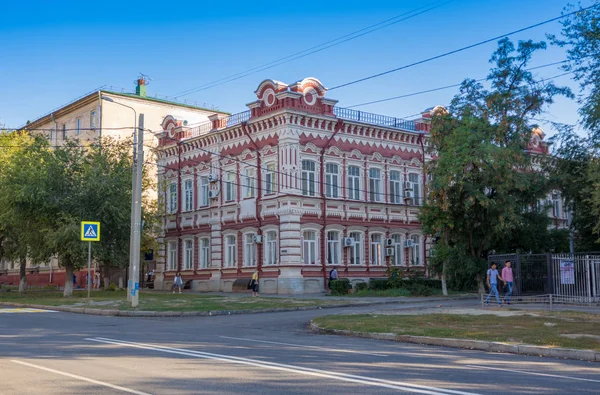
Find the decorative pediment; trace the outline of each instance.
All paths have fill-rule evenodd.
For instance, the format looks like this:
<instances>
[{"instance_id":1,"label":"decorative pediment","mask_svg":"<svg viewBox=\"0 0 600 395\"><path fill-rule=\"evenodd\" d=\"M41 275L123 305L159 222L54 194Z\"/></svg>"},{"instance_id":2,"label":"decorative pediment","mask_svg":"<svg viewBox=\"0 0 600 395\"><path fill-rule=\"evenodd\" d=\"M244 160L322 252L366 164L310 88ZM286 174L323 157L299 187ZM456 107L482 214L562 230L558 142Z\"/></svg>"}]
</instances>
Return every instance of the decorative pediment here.
<instances>
[{"instance_id":1,"label":"decorative pediment","mask_svg":"<svg viewBox=\"0 0 600 395\"><path fill-rule=\"evenodd\" d=\"M372 160L380 162L383 162L384 160L383 156L378 152L374 152L372 156Z\"/></svg>"},{"instance_id":2,"label":"decorative pediment","mask_svg":"<svg viewBox=\"0 0 600 395\"><path fill-rule=\"evenodd\" d=\"M270 79L266 79L260 83L255 93L259 101L261 101L267 106L271 106L275 103L276 99L275 94L286 91L288 89L288 85L282 82Z\"/></svg>"},{"instance_id":3,"label":"decorative pediment","mask_svg":"<svg viewBox=\"0 0 600 395\"><path fill-rule=\"evenodd\" d=\"M364 157L360 150L356 149L353 149L348 155L347 153L347 158L352 159L362 160Z\"/></svg>"},{"instance_id":4,"label":"decorative pediment","mask_svg":"<svg viewBox=\"0 0 600 395\"><path fill-rule=\"evenodd\" d=\"M339 148L335 146L331 146L326 150L326 154L328 155L341 156L341 152Z\"/></svg>"},{"instance_id":5,"label":"decorative pediment","mask_svg":"<svg viewBox=\"0 0 600 395\"><path fill-rule=\"evenodd\" d=\"M314 144L309 142L303 148L303 152L317 154L319 154L321 150Z\"/></svg>"}]
</instances>

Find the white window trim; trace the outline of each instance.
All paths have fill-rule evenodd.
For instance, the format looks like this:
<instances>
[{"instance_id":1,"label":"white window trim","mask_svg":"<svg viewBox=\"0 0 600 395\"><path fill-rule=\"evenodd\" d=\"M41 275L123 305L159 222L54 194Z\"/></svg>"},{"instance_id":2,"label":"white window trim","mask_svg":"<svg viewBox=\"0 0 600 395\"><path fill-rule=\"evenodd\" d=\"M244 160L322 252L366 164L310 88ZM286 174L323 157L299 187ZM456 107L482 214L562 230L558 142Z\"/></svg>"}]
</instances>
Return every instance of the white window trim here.
<instances>
[{"instance_id":1,"label":"white window trim","mask_svg":"<svg viewBox=\"0 0 600 395\"><path fill-rule=\"evenodd\" d=\"M178 192L178 184L176 180L172 180L168 182L169 187L167 193L167 198L168 210L167 210L169 214L174 214L177 212L178 208L179 193ZM174 185L174 194L172 192L172 188ZM173 200L173 195L174 195L174 199Z\"/></svg>"},{"instance_id":2,"label":"white window trim","mask_svg":"<svg viewBox=\"0 0 600 395\"><path fill-rule=\"evenodd\" d=\"M389 202L393 204L402 204L404 195L403 174L401 170L393 168L394 169L389 169L388 176L389 192L388 190L389 198ZM398 172L399 178L396 180L392 180L392 172ZM392 183L396 183L396 195L392 195Z\"/></svg>"},{"instance_id":3,"label":"white window trim","mask_svg":"<svg viewBox=\"0 0 600 395\"><path fill-rule=\"evenodd\" d=\"M314 197L318 197L320 192L319 187L319 183L318 176L320 169L317 160L312 158L300 158L300 191L303 196ZM313 190L314 193L312 194L309 193L310 190L309 179L304 176L304 172L310 172L306 170L303 169L303 161L309 161L314 163L314 171L310 171L314 173ZM307 185L307 190L305 195L304 192L303 184L306 179Z\"/></svg>"},{"instance_id":4,"label":"white window trim","mask_svg":"<svg viewBox=\"0 0 600 395\"><path fill-rule=\"evenodd\" d=\"M420 261L418 264L413 263L411 258L411 254L409 252L409 259L408 263L412 266L424 266L424 253L422 249L423 243L423 235L418 233L412 233L406 238L412 240L413 236L418 236L419 238L419 244L409 248L411 248L413 252L413 257L414 255L414 251L417 251Z\"/></svg>"},{"instance_id":5,"label":"white window trim","mask_svg":"<svg viewBox=\"0 0 600 395\"><path fill-rule=\"evenodd\" d=\"M247 199L256 197L256 184L257 180L256 175L257 173L255 167L245 167L243 177L244 178L243 187L243 199L249 198ZM249 175L249 172L254 174L252 176Z\"/></svg>"},{"instance_id":6,"label":"white window trim","mask_svg":"<svg viewBox=\"0 0 600 395\"><path fill-rule=\"evenodd\" d=\"M264 182L263 180L264 188L264 194L267 195L277 194L277 165L273 162L268 162L264 168ZM270 184L266 181L270 178L271 182ZM272 170L269 169L269 166L273 166ZM271 184L272 188L268 188Z\"/></svg>"},{"instance_id":7,"label":"white window trim","mask_svg":"<svg viewBox=\"0 0 600 395\"><path fill-rule=\"evenodd\" d=\"M392 262L391 266L398 267L405 265L404 252L404 237L402 233L395 233L397 232L390 234L390 238L394 239L394 236L399 236L399 241L394 243L394 255L392 258ZM396 262L399 257L399 263Z\"/></svg>"},{"instance_id":8,"label":"white window trim","mask_svg":"<svg viewBox=\"0 0 600 395\"><path fill-rule=\"evenodd\" d=\"M237 201L237 189L236 170L223 170L223 199L224 203L232 203ZM231 192L231 199L229 199L228 193L230 188ZM230 178L234 179L230 181Z\"/></svg>"},{"instance_id":9,"label":"white window trim","mask_svg":"<svg viewBox=\"0 0 600 395\"><path fill-rule=\"evenodd\" d=\"M341 182L340 172L342 165L336 162L326 162L325 165L325 185L324 185L326 197L330 199L337 199L342 198L340 191L341 186L340 180ZM337 172L333 173L328 173L327 168L329 165L333 165L337 167ZM335 185L332 181L334 176L336 180ZM328 177L330 179L328 182ZM334 196L334 191L336 196Z\"/></svg>"},{"instance_id":10,"label":"white window trim","mask_svg":"<svg viewBox=\"0 0 600 395\"><path fill-rule=\"evenodd\" d=\"M302 246L302 264L308 266L319 265L319 248L320 230L312 228L301 228ZM315 256L314 263L305 263L304 248L305 241L304 236L304 232L313 232L315 235L314 243L315 247ZM313 243L313 240L309 241Z\"/></svg>"},{"instance_id":11,"label":"white window trim","mask_svg":"<svg viewBox=\"0 0 600 395\"><path fill-rule=\"evenodd\" d=\"M385 266L385 242L386 236L384 232L369 232L369 266L375 266L380 267ZM373 258L373 245L372 236L377 235L381 236L381 249L380 260L379 264L375 264Z\"/></svg>"},{"instance_id":12,"label":"white window trim","mask_svg":"<svg viewBox=\"0 0 600 395\"><path fill-rule=\"evenodd\" d=\"M193 270L194 268L194 242L193 238L182 239L183 247L183 270ZM187 243L189 242L191 242L191 250L189 253L189 257L188 255ZM189 267L188 264L188 256L191 261Z\"/></svg>"},{"instance_id":13,"label":"white window trim","mask_svg":"<svg viewBox=\"0 0 600 395\"><path fill-rule=\"evenodd\" d=\"M367 169L368 191L368 200L367 198L368 203L385 203L384 194L384 186L385 178L384 171L381 167L375 166L371 166ZM374 169L378 170L380 177L372 180L379 180L379 186L378 191L371 191L371 180L370 171ZM376 197L377 195L378 200L371 200L371 192L376 192Z\"/></svg>"},{"instance_id":14,"label":"white window trim","mask_svg":"<svg viewBox=\"0 0 600 395\"><path fill-rule=\"evenodd\" d=\"M200 237L198 240L198 263L199 269L206 269L210 267L211 263L211 240L210 235L206 237ZM206 260L204 263L203 254L204 253L203 249L206 248L207 252L206 256ZM208 245L204 248L204 241L208 239Z\"/></svg>"},{"instance_id":15,"label":"white window trim","mask_svg":"<svg viewBox=\"0 0 600 395\"><path fill-rule=\"evenodd\" d=\"M342 255L342 250L341 245L342 241L341 239L344 232L334 229L330 229L332 230L327 230L326 235L327 248L326 250L327 258L326 256L327 261L327 265L341 265L343 260ZM334 263L329 263L329 256L331 249L332 244L335 246L337 243L337 248L333 247L336 249L338 261ZM334 231L337 235L337 240L333 241L329 240L329 233Z\"/></svg>"},{"instance_id":16,"label":"white window trim","mask_svg":"<svg viewBox=\"0 0 600 395\"><path fill-rule=\"evenodd\" d=\"M354 163L348 163L346 169L346 198L349 200L358 201L362 201L363 191L363 186L362 188L364 174L362 164ZM349 168L354 167L358 168L358 176L352 176L353 178L358 177L358 190L357 188L358 196L358 200L350 196L350 179Z\"/></svg>"},{"instance_id":17,"label":"white window trim","mask_svg":"<svg viewBox=\"0 0 600 395\"><path fill-rule=\"evenodd\" d=\"M178 268L178 241L176 240L170 240L168 241L167 242L167 271L176 271ZM172 247L174 244L174 250ZM173 251L174 253L174 258L173 255Z\"/></svg>"},{"instance_id":18,"label":"white window trim","mask_svg":"<svg viewBox=\"0 0 600 395\"><path fill-rule=\"evenodd\" d=\"M183 206L184 206L182 211L185 212L193 211L194 209L194 182L193 178L187 177L182 180L184 197ZM191 195L190 198L189 207L188 204L188 197L187 193L188 191L186 188L186 183L187 183L189 182L191 183L191 187L189 190Z\"/></svg>"},{"instance_id":19,"label":"white window trim","mask_svg":"<svg viewBox=\"0 0 600 395\"><path fill-rule=\"evenodd\" d=\"M279 251L278 246L279 232L273 229L263 230L262 234L263 240L263 247L264 245L263 254L263 264L266 266L276 266L279 262ZM268 233L275 233L274 248L274 254L275 254L273 263L268 263L269 253L268 255L269 250L269 246L271 242L268 239Z\"/></svg>"},{"instance_id":20,"label":"white window trim","mask_svg":"<svg viewBox=\"0 0 600 395\"><path fill-rule=\"evenodd\" d=\"M353 252L347 254L348 260L348 265L355 267L364 266L366 265L365 254L365 239L366 233L363 231L347 229L347 237L352 237L351 234L357 234L361 237L358 243L355 238L354 246L347 248ZM352 256L354 255L356 243L359 244L361 250L360 253L360 260L359 258L360 263L355 264L352 260Z\"/></svg>"},{"instance_id":21,"label":"white window trim","mask_svg":"<svg viewBox=\"0 0 600 395\"><path fill-rule=\"evenodd\" d=\"M224 252L223 256L224 258L223 267L226 268L237 268L237 259L238 253L237 249L238 245L238 235L229 233L223 235L223 242L224 240L223 247ZM233 257L233 261L230 265L230 246L227 242L229 237L234 237L233 252L234 252Z\"/></svg>"},{"instance_id":22,"label":"white window trim","mask_svg":"<svg viewBox=\"0 0 600 395\"><path fill-rule=\"evenodd\" d=\"M252 237L258 234L255 232L247 232L243 234L243 267L253 267L257 266L257 244L252 241ZM250 258L247 253L247 246L251 246L252 251L252 255ZM249 235L251 238L250 244L246 241Z\"/></svg>"}]
</instances>

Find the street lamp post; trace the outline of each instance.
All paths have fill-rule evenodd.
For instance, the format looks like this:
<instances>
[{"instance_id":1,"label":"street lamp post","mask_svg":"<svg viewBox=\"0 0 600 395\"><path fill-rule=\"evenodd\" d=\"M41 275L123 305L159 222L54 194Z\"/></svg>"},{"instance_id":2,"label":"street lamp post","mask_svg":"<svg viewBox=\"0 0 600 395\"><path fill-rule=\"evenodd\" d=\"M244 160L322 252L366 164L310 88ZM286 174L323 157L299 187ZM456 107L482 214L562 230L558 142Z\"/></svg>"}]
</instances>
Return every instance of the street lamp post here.
<instances>
[{"instance_id":1,"label":"street lamp post","mask_svg":"<svg viewBox=\"0 0 600 395\"><path fill-rule=\"evenodd\" d=\"M130 109L134 112L133 148L132 180L132 189L131 212L130 237L130 251L129 256L128 279L127 300L131 302L132 278L132 268L135 263L133 261L135 255L134 248L135 243L134 241L135 217L134 213L136 204L136 191L137 185L136 181L137 171L137 113L134 108L116 101L109 97L105 96L101 96L102 100L126 107Z\"/></svg>"}]
</instances>

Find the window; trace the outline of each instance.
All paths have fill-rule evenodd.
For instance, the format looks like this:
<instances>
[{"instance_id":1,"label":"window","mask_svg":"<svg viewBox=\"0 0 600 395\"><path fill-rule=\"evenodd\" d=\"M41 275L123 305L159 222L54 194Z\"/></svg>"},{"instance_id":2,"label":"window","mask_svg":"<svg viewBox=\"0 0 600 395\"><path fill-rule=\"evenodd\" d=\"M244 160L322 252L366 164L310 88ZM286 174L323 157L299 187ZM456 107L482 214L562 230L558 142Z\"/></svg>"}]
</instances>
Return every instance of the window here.
<instances>
[{"instance_id":1,"label":"window","mask_svg":"<svg viewBox=\"0 0 600 395\"><path fill-rule=\"evenodd\" d=\"M178 197L177 190L177 184L175 183L171 183L169 187L169 204L168 209L169 213L175 213L177 210L177 201Z\"/></svg>"},{"instance_id":2,"label":"window","mask_svg":"<svg viewBox=\"0 0 600 395\"><path fill-rule=\"evenodd\" d=\"M77 129L76 127L76 134L79 135L80 135L81 129L81 120L82 119L78 118L76 120Z\"/></svg>"},{"instance_id":3,"label":"window","mask_svg":"<svg viewBox=\"0 0 600 395\"><path fill-rule=\"evenodd\" d=\"M246 168L245 170L244 181L244 197L247 198L251 198L255 196L255 169L251 168Z\"/></svg>"},{"instance_id":4,"label":"window","mask_svg":"<svg viewBox=\"0 0 600 395\"><path fill-rule=\"evenodd\" d=\"M277 263L277 235L275 231L270 231L266 233L265 252L265 265L273 265Z\"/></svg>"},{"instance_id":5,"label":"window","mask_svg":"<svg viewBox=\"0 0 600 395\"><path fill-rule=\"evenodd\" d=\"M225 245L226 249L225 260L225 267L235 267L236 263L236 236L230 235L225 237Z\"/></svg>"},{"instance_id":6,"label":"window","mask_svg":"<svg viewBox=\"0 0 600 395\"><path fill-rule=\"evenodd\" d=\"M210 265L210 240L207 238L204 238L200 239L200 245L199 258L200 268L204 269L209 267Z\"/></svg>"},{"instance_id":7,"label":"window","mask_svg":"<svg viewBox=\"0 0 600 395\"><path fill-rule=\"evenodd\" d=\"M200 177L199 190L199 204L201 207L208 206L209 204L209 185L208 178L206 177Z\"/></svg>"},{"instance_id":8,"label":"window","mask_svg":"<svg viewBox=\"0 0 600 395\"><path fill-rule=\"evenodd\" d=\"M184 243L184 270L189 270L193 269L193 241L191 240L186 240Z\"/></svg>"},{"instance_id":9,"label":"window","mask_svg":"<svg viewBox=\"0 0 600 395\"><path fill-rule=\"evenodd\" d=\"M54 143L54 136L55 134L54 130L50 130L49 139L49 140L52 146Z\"/></svg>"},{"instance_id":10,"label":"window","mask_svg":"<svg viewBox=\"0 0 600 395\"><path fill-rule=\"evenodd\" d=\"M316 166L314 161L306 160L302 160L302 194L306 196L315 196L316 186Z\"/></svg>"},{"instance_id":11,"label":"window","mask_svg":"<svg viewBox=\"0 0 600 395\"><path fill-rule=\"evenodd\" d=\"M371 237L371 264L377 266L383 264L383 245L382 240L383 236L380 234L372 234Z\"/></svg>"},{"instance_id":12,"label":"window","mask_svg":"<svg viewBox=\"0 0 600 395\"><path fill-rule=\"evenodd\" d=\"M273 163L269 163L266 168L265 179L265 195L277 193L276 192L276 185L275 164Z\"/></svg>"},{"instance_id":13,"label":"window","mask_svg":"<svg viewBox=\"0 0 600 395\"><path fill-rule=\"evenodd\" d=\"M397 234L391 236L394 244L393 246L394 248L394 254L392 262L393 265L400 266L402 263L403 254L404 250L402 244L402 240L401 235Z\"/></svg>"},{"instance_id":14,"label":"window","mask_svg":"<svg viewBox=\"0 0 600 395\"><path fill-rule=\"evenodd\" d=\"M235 173L233 172L228 172L226 177L225 186L225 201L230 202L235 200L236 199L235 188L236 187L235 182Z\"/></svg>"},{"instance_id":15,"label":"window","mask_svg":"<svg viewBox=\"0 0 600 395\"><path fill-rule=\"evenodd\" d=\"M67 139L67 135L66 124L63 124L62 127L62 136L63 140L66 140Z\"/></svg>"},{"instance_id":16,"label":"window","mask_svg":"<svg viewBox=\"0 0 600 395\"><path fill-rule=\"evenodd\" d=\"M187 180L184 182L184 186L185 206L184 204L185 211L191 211L193 208L193 181L191 180Z\"/></svg>"},{"instance_id":17,"label":"window","mask_svg":"<svg viewBox=\"0 0 600 395\"><path fill-rule=\"evenodd\" d=\"M421 261L420 242L421 236L419 235L413 235L409 237L412 241L413 245L409 250L409 257L411 265L420 265L424 264Z\"/></svg>"},{"instance_id":18,"label":"window","mask_svg":"<svg viewBox=\"0 0 600 395\"><path fill-rule=\"evenodd\" d=\"M327 233L327 264L334 265L340 264L340 245L339 232L335 231L331 231Z\"/></svg>"},{"instance_id":19,"label":"window","mask_svg":"<svg viewBox=\"0 0 600 395\"><path fill-rule=\"evenodd\" d=\"M382 193L381 186L382 188L381 179L381 169L371 168L369 171L369 201L374 202L382 202Z\"/></svg>"},{"instance_id":20,"label":"window","mask_svg":"<svg viewBox=\"0 0 600 395\"><path fill-rule=\"evenodd\" d=\"M552 203L553 215L556 219L561 217L561 207L560 196L558 192L552 192Z\"/></svg>"},{"instance_id":21,"label":"window","mask_svg":"<svg viewBox=\"0 0 600 395\"><path fill-rule=\"evenodd\" d=\"M348 198L354 200L360 200L360 168L357 166L348 166Z\"/></svg>"},{"instance_id":22,"label":"window","mask_svg":"<svg viewBox=\"0 0 600 395\"><path fill-rule=\"evenodd\" d=\"M349 237L353 239L354 243L350 249L350 264L357 265L362 264L362 247L361 234L357 232L349 233Z\"/></svg>"},{"instance_id":23,"label":"window","mask_svg":"<svg viewBox=\"0 0 600 395\"><path fill-rule=\"evenodd\" d=\"M412 195L414 202L415 206L416 205L420 204L420 193L419 178L419 174L415 173L409 173L408 178L412 188Z\"/></svg>"},{"instance_id":24,"label":"window","mask_svg":"<svg viewBox=\"0 0 600 395\"><path fill-rule=\"evenodd\" d=\"M401 175L400 171L392 170L394 171L390 171L390 202L396 204L400 204L402 201L402 188Z\"/></svg>"},{"instance_id":25,"label":"window","mask_svg":"<svg viewBox=\"0 0 600 395\"><path fill-rule=\"evenodd\" d=\"M338 185L339 183L338 164L328 163L326 166L326 186L325 184L326 190L326 196L330 198L339 198Z\"/></svg>"},{"instance_id":26,"label":"window","mask_svg":"<svg viewBox=\"0 0 600 395\"><path fill-rule=\"evenodd\" d=\"M312 264L316 264L317 258L316 252L317 252L316 236L316 232L312 231L303 231L303 262L307 265Z\"/></svg>"},{"instance_id":27,"label":"window","mask_svg":"<svg viewBox=\"0 0 600 395\"><path fill-rule=\"evenodd\" d=\"M93 109L90 113L90 129L92 130L96 129L96 111L94 110Z\"/></svg>"},{"instance_id":28,"label":"window","mask_svg":"<svg viewBox=\"0 0 600 395\"><path fill-rule=\"evenodd\" d=\"M177 270L177 242L173 241L168 243L168 251L167 260L168 258L167 266L167 270Z\"/></svg>"},{"instance_id":29,"label":"window","mask_svg":"<svg viewBox=\"0 0 600 395\"><path fill-rule=\"evenodd\" d=\"M255 266L256 262L256 245L253 238L256 234L250 233L245 235L244 252L244 266Z\"/></svg>"}]
</instances>

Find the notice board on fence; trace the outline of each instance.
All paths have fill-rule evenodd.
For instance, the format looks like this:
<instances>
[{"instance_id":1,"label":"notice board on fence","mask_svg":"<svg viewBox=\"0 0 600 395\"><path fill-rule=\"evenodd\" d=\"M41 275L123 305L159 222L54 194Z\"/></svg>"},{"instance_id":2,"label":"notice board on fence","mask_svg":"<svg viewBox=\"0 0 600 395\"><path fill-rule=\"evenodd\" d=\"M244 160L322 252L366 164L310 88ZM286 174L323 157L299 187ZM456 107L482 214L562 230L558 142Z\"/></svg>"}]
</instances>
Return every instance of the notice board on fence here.
<instances>
[{"instance_id":1,"label":"notice board on fence","mask_svg":"<svg viewBox=\"0 0 600 395\"><path fill-rule=\"evenodd\" d=\"M560 260L560 264L561 284L566 285L570 285L575 284L574 265L574 261L570 260Z\"/></svg>"}]
</instances>

